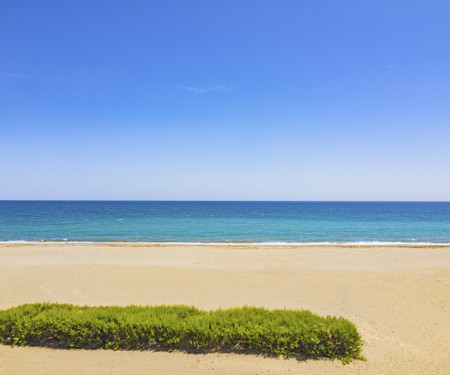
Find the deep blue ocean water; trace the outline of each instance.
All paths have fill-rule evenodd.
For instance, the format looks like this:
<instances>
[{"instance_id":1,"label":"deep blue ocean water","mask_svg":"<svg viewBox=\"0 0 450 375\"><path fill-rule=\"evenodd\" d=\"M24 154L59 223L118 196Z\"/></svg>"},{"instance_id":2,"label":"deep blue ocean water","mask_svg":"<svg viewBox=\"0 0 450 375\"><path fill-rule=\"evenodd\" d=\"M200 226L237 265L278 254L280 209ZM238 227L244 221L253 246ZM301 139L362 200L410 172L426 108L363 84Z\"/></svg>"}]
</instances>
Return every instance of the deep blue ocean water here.
<instances>
[{"instance_id":1,"label":"deep blue ocean water","mask_svg":"<svg viewBox=\"0 0 450 375\"><path fill-rule=\"evenodd\" d=\"M450 243L450 202L247 202L113 201L0 201L0 242L15 241L149 242L212 243L361 243L383 242L390 243Z\"/></svg>"}]
</instances>

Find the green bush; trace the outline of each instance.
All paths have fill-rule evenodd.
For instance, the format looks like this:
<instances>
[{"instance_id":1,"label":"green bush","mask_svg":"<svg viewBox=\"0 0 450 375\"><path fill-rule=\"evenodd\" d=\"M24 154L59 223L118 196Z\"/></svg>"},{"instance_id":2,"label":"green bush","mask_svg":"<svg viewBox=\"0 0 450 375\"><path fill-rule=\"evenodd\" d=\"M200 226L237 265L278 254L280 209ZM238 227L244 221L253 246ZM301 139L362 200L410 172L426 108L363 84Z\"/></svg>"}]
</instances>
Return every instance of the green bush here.
<instances>
[{"instance_id":1,"label":"green bush","mask_svg":"<svg viewBox=\"0 0 450 375\"><path fill-rule=\"evenodd\" d=\"M323 318L308 311L286 310L267 310L263 308L248 307L219 310L208 312L185 306L173 306L83 307L66 304L37 303L24 305L6 310L0 311L0 342L4 344L45 346L56 348L66 348L142 350L154 350L215 351L245 353L259 353L269 355L280 355L302 359L311 358L338 358L346 362L356 358L362 358L360 354L362 342L355 326L344 318L329 317Z\"/></svg>"}]
</instances>

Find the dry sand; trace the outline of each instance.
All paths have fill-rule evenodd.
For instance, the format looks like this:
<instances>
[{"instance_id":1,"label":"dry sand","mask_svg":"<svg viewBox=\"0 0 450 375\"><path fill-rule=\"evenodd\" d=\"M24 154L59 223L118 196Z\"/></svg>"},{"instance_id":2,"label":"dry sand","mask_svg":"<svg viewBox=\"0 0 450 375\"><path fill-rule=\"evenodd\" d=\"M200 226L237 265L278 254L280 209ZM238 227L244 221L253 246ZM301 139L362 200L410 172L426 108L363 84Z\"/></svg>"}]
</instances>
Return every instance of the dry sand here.
<instances>
[{"instance_id":1,"label":"dry sand","mask_svg":"<svg viewBox=\"0 0 450 375\"><path fill-rule=\"evenodd\" d=\"M368 362L357 361L345 366L338 361L298 361L248 355L167 353L163 352L128 352L69 350L55 350L40 348L13 348L0 345L0 374L211 374L450 374L450 248L350 247L326 247L272 248L201 246L153 246L53 245L0 245L0 310L28 302L48 301L95 305L160 304L186 304L205 309L247 305L281 308L309 309L319 314L344 316L356 324L365 342L363 352Z\"/></svg>"}]
</instances>

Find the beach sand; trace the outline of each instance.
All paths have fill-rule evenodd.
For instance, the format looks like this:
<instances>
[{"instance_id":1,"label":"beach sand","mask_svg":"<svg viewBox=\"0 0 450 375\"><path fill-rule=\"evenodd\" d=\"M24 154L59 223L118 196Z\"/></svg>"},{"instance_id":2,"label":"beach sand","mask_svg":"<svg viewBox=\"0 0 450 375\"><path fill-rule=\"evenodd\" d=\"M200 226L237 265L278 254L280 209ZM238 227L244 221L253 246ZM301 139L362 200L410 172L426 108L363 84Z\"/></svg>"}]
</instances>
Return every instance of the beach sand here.
<instances>
[{"instance_id":1,"label":"beach sand","mask_svg":"<svg viewBox=\"0 0 450 375\"><path fill-rule=\"evenodd\" d=\"M68 245L48 244L44 245L0 245L0 310L26 303L45 301L95 305L129 305L187 304L206 309L247 305L281 308L307 309L322 315L340 315L355 323L365 342L363 352L368 362L355 361L348 365L328 360L311 361L232 354L187 354L183 353L69 350L58 350L30 347L19 348L0 345L0 374L211 374L450 374L450 247L407 248L403 247L260 247L180 246Z\"/></svg>"}]
</instances>

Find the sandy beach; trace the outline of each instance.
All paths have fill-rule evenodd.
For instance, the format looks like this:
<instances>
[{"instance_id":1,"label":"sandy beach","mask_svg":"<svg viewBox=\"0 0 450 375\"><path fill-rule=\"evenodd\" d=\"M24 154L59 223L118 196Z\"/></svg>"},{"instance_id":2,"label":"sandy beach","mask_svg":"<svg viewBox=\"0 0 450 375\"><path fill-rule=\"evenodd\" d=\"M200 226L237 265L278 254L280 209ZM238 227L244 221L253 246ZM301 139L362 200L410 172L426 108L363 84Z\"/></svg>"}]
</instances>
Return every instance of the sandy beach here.
<instances>
[{"instance_id":1,"label":"sandy beach","mask_svg":"<svg viewBox=\"0 0 450 375\"><path fill-rule=\"evenodd\" d=\"M282 308L308 309L322 315L341 315L355 323L365 342L363 350L367 362L357 361L345 366L337 361L299 361L249 355L168 353L164 352L128 352L72 350L57 350L30 347L20 348L0 345L0 374L181 374L296 374L448 374L450 367L450 247L262 247L90 245L0 245L0 310L26 303L46 301L93 305L129 305L187 304L206 309L247 305Z\"/></svg>"}]
</instances>

